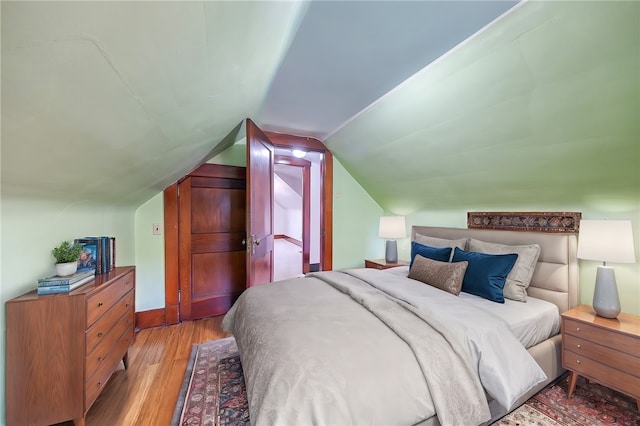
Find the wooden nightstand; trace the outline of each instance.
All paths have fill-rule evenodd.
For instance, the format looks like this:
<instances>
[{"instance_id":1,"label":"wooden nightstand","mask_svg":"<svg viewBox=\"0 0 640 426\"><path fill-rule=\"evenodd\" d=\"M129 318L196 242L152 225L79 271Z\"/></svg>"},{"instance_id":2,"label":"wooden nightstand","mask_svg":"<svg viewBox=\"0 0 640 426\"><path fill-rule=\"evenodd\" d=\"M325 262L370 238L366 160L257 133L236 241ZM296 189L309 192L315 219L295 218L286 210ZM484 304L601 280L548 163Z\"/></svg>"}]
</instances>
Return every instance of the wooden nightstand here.
<instances>
[{"instance_id":1,"label":"wooden nightstand","mask_svg":"<svg viewBox=\"0 0 640 426\"><path fill-rule=\"evenodd\" d=\"M398 260L398 263L388 263L383 259L377 259L371 260L365 259L365 267L368 268L381 269L379 270L387 269L400 266L409 265L409 261Z\"/></svg>"},{"instance_id":2,"label":"wooden nightstand","mask_svg":"<svg viewBox=\"0 0 640 426\"><path fill-rule=\"evenodd\" d=\"M595 312L591 306L581 305L562 314L562 361L563 367L571 372L567 397L571 398L579 375L631 396L636 399L638 408L640 411L640 317L633 315L621 313L616 320L596 316Z\"/></svg>"}]
</instances>

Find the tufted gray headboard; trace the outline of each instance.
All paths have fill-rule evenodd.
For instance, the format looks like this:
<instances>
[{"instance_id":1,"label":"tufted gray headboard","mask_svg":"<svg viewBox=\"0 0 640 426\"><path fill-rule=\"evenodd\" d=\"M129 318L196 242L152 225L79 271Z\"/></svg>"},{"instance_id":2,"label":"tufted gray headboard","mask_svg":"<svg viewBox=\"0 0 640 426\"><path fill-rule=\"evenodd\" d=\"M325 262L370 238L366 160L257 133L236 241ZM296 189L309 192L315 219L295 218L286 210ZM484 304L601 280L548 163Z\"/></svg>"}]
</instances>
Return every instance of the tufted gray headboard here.
<instances>
[{"instance_id":1,"label":"tufted gray headboard","mask_svg":"<svg viewBox=\"0 0 640 426\"><path fill-rule=\"evenodd\" d=\"M471 238L488 242L513 245L538 244L542 248L532 280L527 292L530 296L554 303L563 312L578 305L579 299L579 286L577 254L577 234L565 234L492 230L437 227L422 226L413 226L411 235L412 241L417 233L423 235L448 239Z\"/></svg>"}]
</instances>

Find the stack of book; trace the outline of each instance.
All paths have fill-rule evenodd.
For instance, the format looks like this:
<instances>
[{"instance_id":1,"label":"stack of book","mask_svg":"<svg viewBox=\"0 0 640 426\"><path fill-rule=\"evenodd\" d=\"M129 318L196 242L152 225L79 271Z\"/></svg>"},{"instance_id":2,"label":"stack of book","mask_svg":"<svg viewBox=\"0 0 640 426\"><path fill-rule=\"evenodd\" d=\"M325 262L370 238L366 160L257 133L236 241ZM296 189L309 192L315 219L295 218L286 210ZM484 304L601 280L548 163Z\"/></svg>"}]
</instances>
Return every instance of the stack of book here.
<instances>
[{"instance_id":1,"label":"stack of book","mask_svg":"<svg viewBox=\"0 0 640 426\"><path fill-rule=\"evenodd\" d=\"M83 249L78 265L78 272L89 270L95 270L95 274L104 274L112 271L115 267L115 237L102 236L100 237L92 237L78 238L73 241L76 243L82 245Z\"/></svg>"},{"instance_id":2,"label":"stack of book","mask_svg":"<svg viewBox=\"0 0 640 426\"><path fill-rule=\"evenodd\" d=\"M78 272L71 276L63 277L57 275L46 278L39 279L38 281L37 294L39 295L63 293L67 293L84 284L94 279L95 277L95 270L88 270L86 271Z\"/></svg>"}]
</instances>

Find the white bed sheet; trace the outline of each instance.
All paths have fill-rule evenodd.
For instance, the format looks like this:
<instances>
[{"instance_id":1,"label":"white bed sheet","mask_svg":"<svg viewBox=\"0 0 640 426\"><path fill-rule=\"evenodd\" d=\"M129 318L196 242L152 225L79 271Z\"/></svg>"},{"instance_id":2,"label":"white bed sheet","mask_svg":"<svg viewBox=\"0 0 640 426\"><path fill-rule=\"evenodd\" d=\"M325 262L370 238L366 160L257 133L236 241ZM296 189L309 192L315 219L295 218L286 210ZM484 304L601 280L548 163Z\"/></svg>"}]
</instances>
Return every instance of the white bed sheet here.
<instances>
[{"instance_id":1,"label":"white bed sheet","mask_svg":"<svg viewBox=\"0 0 640 426\"><path fill-rule=\"evenodd\" d=\"M560 314L558 308L555 304L528 296L526 303L506 299L504 304L493 302L481 297L462 292L459 297L479 308L489 312L501 318L508 323L516 338L527 348L531 347L560 332ZM409 271L408 265L395 268L387 269L386 272L407 276Z\"/></svg>"}]
</instances>

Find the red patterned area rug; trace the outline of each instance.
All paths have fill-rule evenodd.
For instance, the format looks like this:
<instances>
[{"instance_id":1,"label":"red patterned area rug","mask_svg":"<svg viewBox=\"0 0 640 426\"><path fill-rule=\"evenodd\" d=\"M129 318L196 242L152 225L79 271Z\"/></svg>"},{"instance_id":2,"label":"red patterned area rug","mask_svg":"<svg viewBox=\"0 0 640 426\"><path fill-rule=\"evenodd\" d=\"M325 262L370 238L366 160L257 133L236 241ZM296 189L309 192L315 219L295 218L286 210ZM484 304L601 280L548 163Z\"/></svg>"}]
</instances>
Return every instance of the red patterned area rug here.
<instances>
[{"instance_id":1,"label":"red patterned area rug","mask_svg":"<svg viewBox=\"0 0 640 426\"><path fill-rule=\"evenodd\" d=\"M208 426L249 425L249 415L246 391L240 360L234 338L229 337L194 346L171 425L176 426ZM586 426L609 425L640 426L640 416L634 399L593 382L579 378L572 400L567 399L568 378L566 376L537 394L516 410L493 424L495 426L522 426L526 425L547 426Z\"/></svg>"},{"instance_id":2,"label":"red patterned area rug","mask_svg":"<svg viewBox=\"0 0 640 426\"><path fill-rule=\"evenodd\" d=\"M214 425L218 426L233 425L249 425L249 415L244 378L236 344L234 337L229 337L194 346L185 374L185 378L178 398L171 425L178 426Z\"/></svg>"},{"instance_id":3,"label":"red patterned area rug","mask_svg":"<svg viewBox=\"0 0 640 426\"><path fill-rule=\"evenodd\" d=\"M552 426L558 425L565 426L586 426L599 425L640 426L640 413L634 399L611 389L579 377L572 399L567 399L568 381L568 375L566 374L557 382L547 387L531 398L522 406L493 425L504 426L527 425Z\"/></svg>"}]
</instances>

